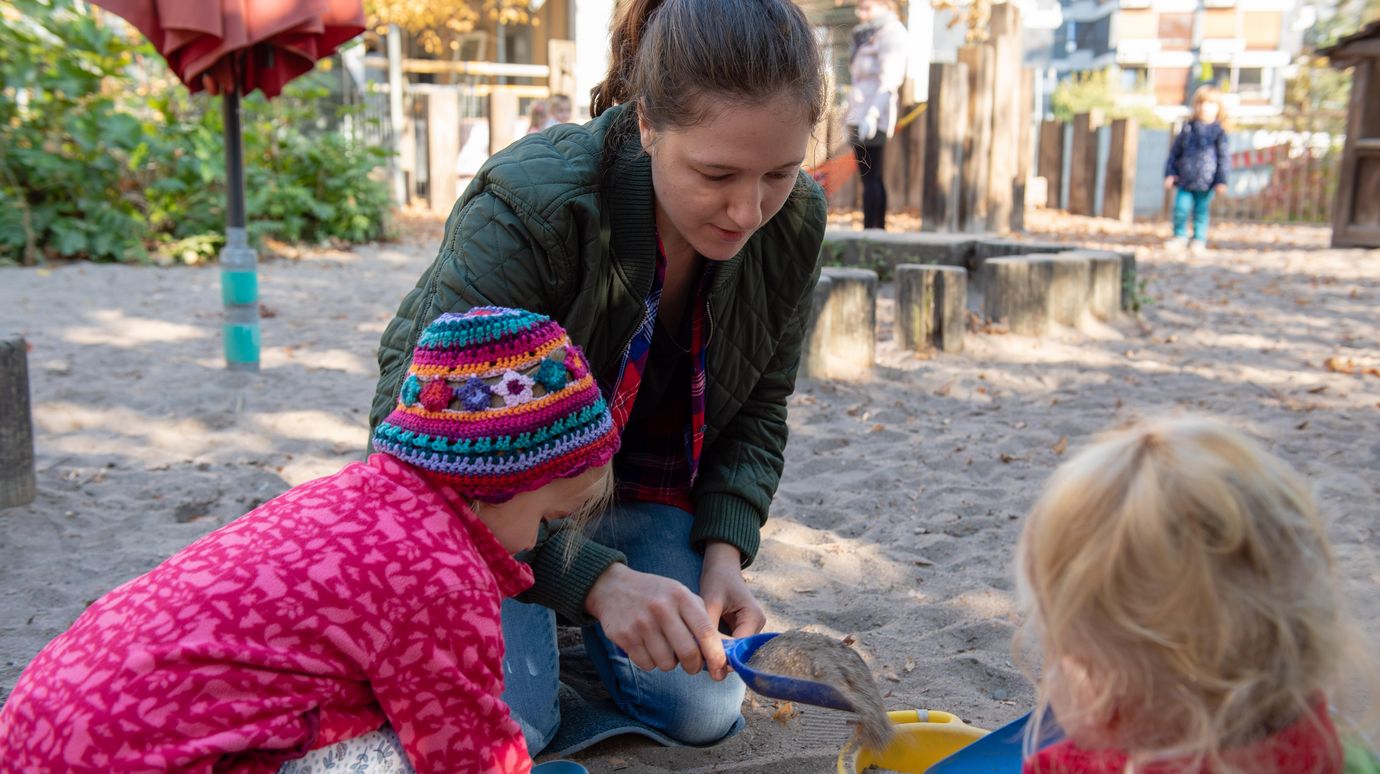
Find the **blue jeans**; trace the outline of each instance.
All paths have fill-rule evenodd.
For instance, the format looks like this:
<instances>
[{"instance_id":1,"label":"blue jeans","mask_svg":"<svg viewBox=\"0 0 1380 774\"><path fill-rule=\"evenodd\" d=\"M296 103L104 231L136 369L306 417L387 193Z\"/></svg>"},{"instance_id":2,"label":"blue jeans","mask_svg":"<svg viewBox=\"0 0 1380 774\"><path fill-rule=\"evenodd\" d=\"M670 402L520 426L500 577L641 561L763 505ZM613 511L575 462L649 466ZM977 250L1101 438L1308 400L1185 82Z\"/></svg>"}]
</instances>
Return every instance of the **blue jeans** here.
<instances>
[{"instance_id":1,"label":"blue jeans","mask_svg":"<svg viewBox=\"0 0 1380 774\"><path fill-rule=\"evenodd\" d=\"M1176 188L1173 209L1173 233L1175 237L1187 237L1187 220L1191 209L1193 216L1193 240L1205 243L1209 222L1210 204L1214 196L1213 188L1206 191L1189 191L1182 188Z\"/></svg>"},{"instance_id":2,"label":"blue jeans","mask_svg":"<svg viewBox=\"0 0 1380 774\"><path fill-rule=\"evenodd\" d=\"M746 687L734 673L716 683L705 670L691 676L678 667L672 672L644 671L632 663L625 652L605 637L598 623L583 627L583 638L588 656L619 709L636 720L687 745L704 745L719 741L742 727L741 707ZM537 755L554 737L561 721L557 698L559 667L554 611L540 606L505 600L501 611L505 646L503 698L522 728L532 755ZM685 511L658 503L620 503L602 515L591 536L595 541L624 552L631 569L675 579L698 595L703 557L688 543L693 517Z\"/></svg>"}]
</instances>

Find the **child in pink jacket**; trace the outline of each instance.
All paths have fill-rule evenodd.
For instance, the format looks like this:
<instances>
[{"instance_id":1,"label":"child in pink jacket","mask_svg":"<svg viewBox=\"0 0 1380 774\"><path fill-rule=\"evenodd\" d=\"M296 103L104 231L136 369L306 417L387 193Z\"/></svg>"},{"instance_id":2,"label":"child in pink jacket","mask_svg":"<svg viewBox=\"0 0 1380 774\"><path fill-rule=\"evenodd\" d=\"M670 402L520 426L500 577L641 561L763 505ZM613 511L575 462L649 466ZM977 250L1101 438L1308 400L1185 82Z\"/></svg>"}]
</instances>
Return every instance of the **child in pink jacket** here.
<instances>
[{"instance_id":1,"label":"child in pink jacket","mask_svg":"<svg viewBox=\"0 0 1380 774\"><path fill-rule=\"evenodd\" d=\"M302 484L194 543L147 574L124 584L93 604L29 664L0 714L0 770L7 772L276 772L287 761L391 726L417 772L527 772L531 765L522 733L500 697L503 688L500 601L531 586L532 571L511 554L532 547L542 521L586 513L608 496L609 463L620 441L582 355L555 321L526 311L487 307L439 317L422 333L397 408L373 433L376 454L331 476Z\"/></svg>"}]
</instances>

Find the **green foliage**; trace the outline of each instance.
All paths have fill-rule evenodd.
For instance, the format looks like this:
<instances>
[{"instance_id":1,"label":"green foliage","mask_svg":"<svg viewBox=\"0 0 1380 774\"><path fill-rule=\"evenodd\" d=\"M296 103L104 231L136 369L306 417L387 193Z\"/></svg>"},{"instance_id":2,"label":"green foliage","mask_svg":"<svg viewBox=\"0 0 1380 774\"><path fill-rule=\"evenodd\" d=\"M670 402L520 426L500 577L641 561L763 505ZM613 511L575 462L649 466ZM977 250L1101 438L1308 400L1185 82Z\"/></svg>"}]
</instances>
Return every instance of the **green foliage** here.
<instances>
[{"instance_id":1,"label":"green foliage","mask_svg":"<svg viewBox=\"0 0 1380 774\"><path fill-rule=\"evenodd\" d=\"M146 261L151 251L178 260L198 260L214 254L223 242L226 188L221 106L218 98L188 95L149 45L71 0L11 0L0 7L0 262L36 263L52 257L73 257L104 261ZM321 116L330 109L321 73L294 81L281 97L269 103L258 92L242 100L249 230L255 239L270 235L288 241L366 241L383 236L389 203L386 186L373 175L386 160L386 151L359 146L338 132L321 126Z\"/></svg>"},{"instance_id":2,"label":"green foliage","mask_svg":"<svg viewBox=\"0 0 1380 774\"><path fill-rule=\"evenodd\" d=\"M1058 84L1051 95L1051 109L1056 121L1069 122L1078 114L1100 109L1108 119L1135 118L1142 127L1162 128L1166 125L1150 105L1128 101L1114 70L1107 69L1076 73Z\"/></svg>"},{"instance_id":3,"label":"green foliage","mask_svg":"<svg viewBox=\"0 0 1380 774\"><path fill-rule=\"evenodd\" d=\"M1308 4L1317 13L1317 20L1304 34L1304 55L1297 61L1296 75L1286 83L1282 124L1295 131L1318 131L1340 134L1346 131L1346 116L1350 97L1351 73L1332 67L1326 58L1315 54L1317 49L1331 45L1341 38L1359 30L1367 23L1380 19L1380 0L1320 0Z\"/></svg>"}]
</instances>

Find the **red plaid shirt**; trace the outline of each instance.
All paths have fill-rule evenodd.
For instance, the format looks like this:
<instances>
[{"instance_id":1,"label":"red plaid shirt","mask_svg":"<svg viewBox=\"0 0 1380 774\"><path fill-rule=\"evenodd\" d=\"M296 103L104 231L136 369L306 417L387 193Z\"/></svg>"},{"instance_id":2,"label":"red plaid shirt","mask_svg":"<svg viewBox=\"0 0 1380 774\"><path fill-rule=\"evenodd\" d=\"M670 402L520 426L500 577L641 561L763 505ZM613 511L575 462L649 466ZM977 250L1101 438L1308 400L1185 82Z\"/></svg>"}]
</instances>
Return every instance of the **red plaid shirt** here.
<instances>
[{"instance_id":1,"label":"red plaid shirt","mask_svg":"<svg viewBox=\"0 0 1380 774\"><path fill-rule=\"evenodd\" d=\"M614 422L623 435L622 446L616 461L620 497L626 500L664 503L689 511L694 511L690 494L697 475L705 431L706 352L710 320L707 297L716 264L707 264L698 284L693 302L688 309L690 315L689 390L670 389L653 413L638 420L632 434L625 433L642 384L655 334L667 259L658 239L657 266L652 287L645 302L646 315L623 355L623 364L610 401Z\"/></svg>"}]
</instances>

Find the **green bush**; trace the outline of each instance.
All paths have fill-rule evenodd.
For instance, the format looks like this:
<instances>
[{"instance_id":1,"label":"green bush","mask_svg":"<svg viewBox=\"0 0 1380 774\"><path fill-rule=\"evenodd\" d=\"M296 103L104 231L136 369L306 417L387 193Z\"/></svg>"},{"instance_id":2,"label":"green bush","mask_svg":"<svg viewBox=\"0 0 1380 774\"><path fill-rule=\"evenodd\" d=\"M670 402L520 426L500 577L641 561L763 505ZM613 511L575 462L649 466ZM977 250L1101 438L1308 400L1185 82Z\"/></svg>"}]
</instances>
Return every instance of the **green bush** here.
<instances>
[{"instance_id":1,"label":"green bush","mask_svg":"<svg viewBox=\"0 0 1380 774\"><path fill-rule=\"evenodd\" d=\"M67 0L13 0L0 7L0 262L34 263L56 256L111 261L147 260L151 252L182 260L197 260L214 254L223 243L226 188L220 99L188 95L146 41L127 39L125 29ZM253 239L271 236L290 242L366 241L383 236L390 204L386 187L374 173L388 158L383 149L362 147L337 131L321 126L321 116L331 109L325 82L331 76L318 72L293 82L280 98L269 102L256 92L242 100L248 226Z\"/></svg>"}]
</instances>

